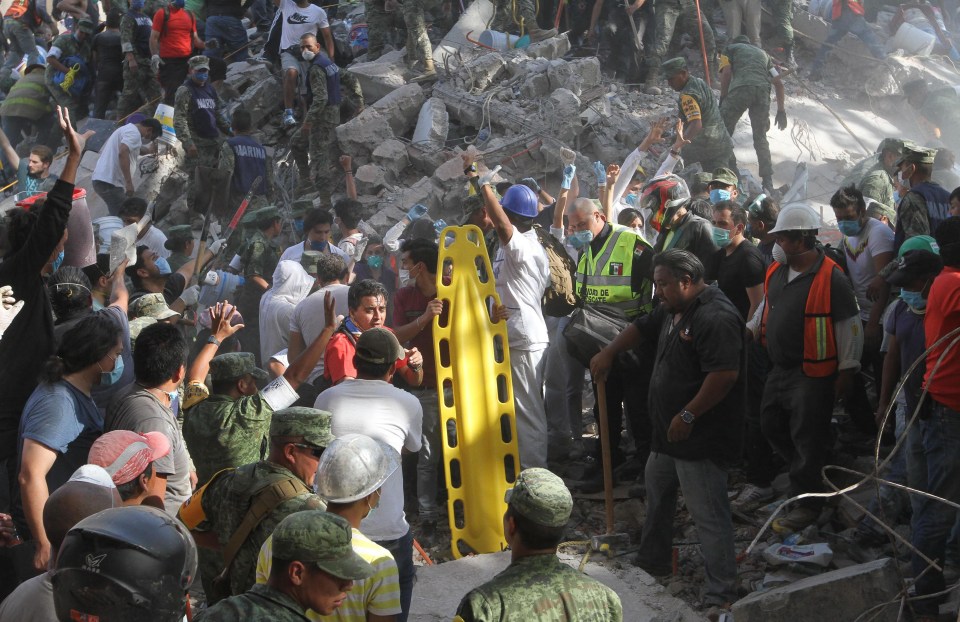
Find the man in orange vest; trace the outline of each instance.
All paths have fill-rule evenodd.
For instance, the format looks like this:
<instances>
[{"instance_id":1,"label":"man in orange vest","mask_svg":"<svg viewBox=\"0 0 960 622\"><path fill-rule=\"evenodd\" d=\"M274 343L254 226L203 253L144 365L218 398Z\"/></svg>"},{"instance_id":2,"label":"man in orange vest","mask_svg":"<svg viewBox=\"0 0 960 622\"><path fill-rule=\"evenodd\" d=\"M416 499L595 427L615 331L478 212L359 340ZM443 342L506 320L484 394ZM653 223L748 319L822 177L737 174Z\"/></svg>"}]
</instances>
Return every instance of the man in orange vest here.
<instances>
[{"instance_id":1,"label":"man in orange vest","mask_svg":"<svg viewBox=\"0 0 960 622\"><path fill-rule=\"evenodd\" d=\"M789 204L782 209L771 232L775 236L774 261L768 269L764 288L766 297L748 327L766 348L772 365L763 394L761 410L761 426L764 436L789 465L790 495L823 492L821 470L828 458L830 445L830 423L835 399L845 395L859 367L863 344L862 330L855 295L850 281L839 268L815 243L821 219L812 208L804 204ZM774 521L773 528L778 534L799 531L818 519L822 500L806 499L791 505L789 512Z\"/></svg>"}]
</instances>

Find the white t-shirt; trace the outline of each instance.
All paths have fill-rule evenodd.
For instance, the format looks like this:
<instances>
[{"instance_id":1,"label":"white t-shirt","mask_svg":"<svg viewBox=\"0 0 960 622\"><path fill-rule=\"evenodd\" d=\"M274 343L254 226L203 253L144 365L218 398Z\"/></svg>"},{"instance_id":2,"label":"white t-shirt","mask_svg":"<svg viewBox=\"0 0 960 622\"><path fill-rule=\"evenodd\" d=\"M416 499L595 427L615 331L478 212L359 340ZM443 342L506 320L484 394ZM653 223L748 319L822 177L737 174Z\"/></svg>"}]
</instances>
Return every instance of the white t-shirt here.
<instances>
[{"instance_id":1,"label":"white t-shirt","mask_svg":"<svg viewBox=\"0 0 960 622\"><path fill-rule=\"evenodd\" d=\"M549 334L542 314L541 303L543 293L549 284L549 267L546 253L540 244L533 229L521 234L516 228L508 244L499 246L492 266L496 284L496 290L503 304L510 312L507 327L509 348L534 351L546 348L549 341Z\"/></svg>"},{"instance_id":2,"label":"white t-shirt","mask_svg":"<svg viewBox=\"0 0 960 622\"><path fill-rule=\"evenodd\" d=\"M874 258L878 255L884 253L892 253L894 249L894 233L888 226L873 218L868 218L864 228L858 236L845 237L840 243L840 247L845 255L848 271L855 293L860 310L860 319L866 321L869 317L873 304L867 297L867 288L871 281L876 277L877 273L874 263Z\"/></svg>"},{"instance_id":3,"label":"white t-shirt","mask_svg":"<svg viewBox=\"0 0 960 622\"><path fill-rule=\"evenodd\" d=\"M315 408L332 413L331 432L337 437L351 433L362 434L388 444L399 453L404 449L413 452L420 451L423 413L419 400L408 392L401 390L382 380L348 379L320 393L315 402ZM360 531L373 541L393 540L405 536L409 529L404 513L403 470L398 468L384 483L379 506L362 521Z\"/></svg>"},{"instance_id":4,"label":"white t-shirt","mask_svg":"<svg viewBox=\"0 0 960 622\"><path fill-rule=\"evenodd\" d=\"M151 226L144 235L136 243L137 246L144 245L154 252L160 257L166 258L170 256L171 252L164 246L167 240L167 236L159 229L155 226Z\"/></svg>"},{"instance_id":5,"label":"white t-shirt","mask_svg":"<svg viewBox=\"0 0 960 622\"><path fill-rule=\"evenodd\" d=\"M139 156L142 143L142 138L137 124L128 124L120 127L108 138L102 149L91 179L95 181L101 181L121 188L125 188L125 182L121 171L119 157L120 144L125 144L130 152L130 163L131 167L135 165Z\"/></svg>"},{"instance_id":6,"label":"white t-shirt","mask_svg":"<svg viewBox=\"0 0 960 622\"><path fill-rule=\"evenodd\" d=\"M326 318L324 310L324 297L327 290L333 293L336 315L347 315L349 311L347 300L348 296L349 286L344 284L334 284L320 288L297 304L290 319L289 328L290 332L298 332L303 338L305 346L308 347L320 335L326 323ZM323 374L324 364L322 356L307 380L311 382Z\"/></svg>"},{"instance_id":7,"label":"white t-shirt","mask_svg":"<svg viewBox=\"0 0 960 622\"><path fill-rule=\"evenodd\" d=\"M286 50L293 46L299 46L301 36L306 33L318 33L320 28L328 28L329 25L326 12L321 8L313 4L309 4L305 7L300 7L292 0L281 0L280 6L283 22L280 43L280 51Z\"/></svg>"},{"instance_id":8,"label":"white t-shirt","mask_svg":"<svg viewBox=\"0 0 960 622\"><path fill-rule=\"evenodd\" d=\"M299 262L304 252L304 241L286 248L281 256L281 260L289 260ZM343 251L334 244L328 243L327 248L331 254L337 255L341 257L346 265L349 265L350 259Z\"/></svg>"}]
</instances>

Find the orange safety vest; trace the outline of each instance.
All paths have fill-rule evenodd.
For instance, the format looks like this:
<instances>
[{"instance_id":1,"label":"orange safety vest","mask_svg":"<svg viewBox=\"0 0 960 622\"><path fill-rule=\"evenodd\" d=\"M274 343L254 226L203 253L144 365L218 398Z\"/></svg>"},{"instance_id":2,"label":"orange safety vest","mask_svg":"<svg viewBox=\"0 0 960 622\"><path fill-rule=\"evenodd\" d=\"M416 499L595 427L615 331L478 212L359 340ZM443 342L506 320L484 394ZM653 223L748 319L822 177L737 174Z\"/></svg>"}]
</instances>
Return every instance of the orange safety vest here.
<instances>
[{"instance_id":1,"label":"orange safety vest","mask_svg":"<svg viewBox=\"0 0 960 622\"><path fill-rule=\"evenodd\" d=\"M823 262L814 278L809 291L804 312L803 372L807 377L828 377L838 370L838 357L831 311L831 277L834 269L839 269L836 263L828 257L824 257ZM766 328L769 305L765 300L761 321L760 332L761 344L766 347ZM774 261L767 271L764 286L764 294L768 292L770 278L782 264Z\"/></svg>"}]
</instances>

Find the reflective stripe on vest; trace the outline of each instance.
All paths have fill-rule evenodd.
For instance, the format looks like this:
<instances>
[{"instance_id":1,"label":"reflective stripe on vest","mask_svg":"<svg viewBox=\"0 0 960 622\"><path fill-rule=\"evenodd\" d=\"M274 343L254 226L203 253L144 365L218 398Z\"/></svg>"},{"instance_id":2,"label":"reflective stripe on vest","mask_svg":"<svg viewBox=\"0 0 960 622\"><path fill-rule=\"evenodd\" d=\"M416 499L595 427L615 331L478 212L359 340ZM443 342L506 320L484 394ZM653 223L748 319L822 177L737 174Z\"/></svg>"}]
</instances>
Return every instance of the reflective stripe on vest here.
<instances>
[{"instance_id":1,"label":"reflective stripe on vest","mask_svg":"<svg viewBox=\"0 0 960 622\"><path fill-rule=\"evenodd\" d=\"M840 268L828 257L824 256L822 264L813 279L807 298L804 313L802 367L804 374L809 377L828 377L838 370L838 357L832 317L831 284L833 270ZM766 346L766 329L769 301L765 300L761 321L760 332L761 345ZM764 286L765 297L769 289L769 283L772 275L783 265L774 261L767 270Z\"/></svg>"},{"instance_id":2,"label":"reflective stripe on vest","mask_svg":"<svg viewBox=\"0 0 960 622\"><path fill-rule=\"evenodd\" d=\"M578 291L582 286L586 274L586 290L583 302L588 304L593 303L608 304L621 309L630 317L635 316L642 312L649 312L652 307L649 303L641 307L638 303L643 296L632 291L632 272L634 251L638 238L634 233L619 225L611 225L612 230L596 258L593 257L592 249L589 245L586 252L581 254L578 262L576 278Z\"/></svg>"}]
</instances>

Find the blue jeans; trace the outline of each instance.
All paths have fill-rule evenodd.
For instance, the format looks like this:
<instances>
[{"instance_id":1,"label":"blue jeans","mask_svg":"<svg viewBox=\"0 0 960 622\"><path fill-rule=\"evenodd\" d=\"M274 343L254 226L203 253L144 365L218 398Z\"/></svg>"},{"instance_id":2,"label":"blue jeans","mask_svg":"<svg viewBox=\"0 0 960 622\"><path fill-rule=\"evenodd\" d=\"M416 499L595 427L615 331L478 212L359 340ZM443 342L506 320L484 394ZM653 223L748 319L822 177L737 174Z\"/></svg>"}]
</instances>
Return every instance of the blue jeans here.
<instances>
[{"instance_id":1,"label":"blue jeans","mask_svg":"<svg viewBox=\"0 0 960 622\"><path fill-rule=\"evenodd\" d=\"M848 10L844 10L840 16L831 23L831 27L825 42L818 51L810 72L816 72L822 68L829 52L847 33L853 34L865 43L874 57L879 59L885 56L884 49L878 38L862 15L858 15Z\"/></svg>"},{"instance_id":2,"label":"blue jeans","mask_svg":"<svg viewBox=\"0 0 960 622\"><path fill-rule=\"evenodd\" d=\"M248 54L246 46L248 42L248 36L240 18L229 16L211 16L206 19L205 26L205 35L207 40L214 39L218 40L220 45L215 49L205 49L204 55L214 58L221 58L236 51L227 61L232 62L247 60Z\"/></svg>"},{"instance_id":3,"label":"blue jeans","mask_svg":"<svg viewBox=\"0 0 960 622\"><path fill-rule=\"evenodd\" d=\"M402 612L396 618L396 622L406 622L409 614L413 588L416 572L416 567L413 562L413 532L409 529L406 535L398 539L387 541L376 541L376 543L390 551L397 564L399 578L400 598Z\"/></svg>"},{"instance_id":4,"label":"blue jeans","mask_svg":"<svg viewBox=\"0 0 960 622\"><path fill-rule=\"evenodd\" d=\"M934 401L930 416L927 420L918 420L909 431L907 460L908 480L910 486L955 502L960 502L960 431L960 414ZM940 502L917 495L911 495L913 514L911 524L913 545L926 556L942 565L944 561L946 544L957 514L955 509ZM946 589L943 574L931 569L915 582L917 596L935 593ZM936 614L943 598L917 600L913 604L915 613ZM924 570L928 564L915 553L911 559L915 576Z\"/></svg>"},{"instance_id":5,"label":"blue jeans","mask_svg":"<svg viewBox=\"0 0 960 622\"><path fill-rule=\"evenodd\" d=\"M708 606L731 603L737 600L736 579L737 570L734 547L734 535L727 489L728 477L726 471L710 460L683 460L652 452L648 458L645 469L645 480L647 491L647 513L636 563L653 575L669 574L671 568L672 546L678 487L683 493L685 504L696 525L705 567L704 604Z\"/></svg>"},{"instance_id":6,"label":"blue jeans","mask_svg":"<svg viewBox=\"0 0 960 622\"><path fill-rule=\"evenodd\" d=\"M36 40L36 36L32 30L19 20L8 18L3 22L3 32L9 43L9 48L0 72L0 78L6 78L12 75L12 71L21 61L23 56L27 55L32 59L39 56Z\"/></svg>"}]
</instances>

